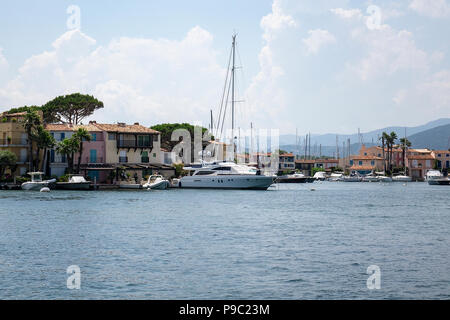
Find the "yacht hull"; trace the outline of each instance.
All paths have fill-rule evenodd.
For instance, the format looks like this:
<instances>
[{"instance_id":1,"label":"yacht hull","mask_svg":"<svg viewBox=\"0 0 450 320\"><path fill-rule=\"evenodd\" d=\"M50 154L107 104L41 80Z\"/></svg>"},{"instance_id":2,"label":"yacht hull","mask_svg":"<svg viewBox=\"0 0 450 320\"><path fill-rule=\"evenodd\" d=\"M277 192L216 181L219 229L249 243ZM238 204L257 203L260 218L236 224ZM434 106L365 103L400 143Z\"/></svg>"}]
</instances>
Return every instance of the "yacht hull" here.
<instances>
[{"instance_id":1,"label":"yacht hull","mask_svg":"<svg viewBox=\"0 0 450 320\"><path fill-rule=\"evenodd\" d=\"M179 188L211 189L229 189L252 190L266 190L272 185L274 181L274 177L264 176L250 175L246 176L221 175L217 176L193 176L183 177L179 184Z\"/></svg>"},{"instance_id":2,"label":"yacht hull","mask_svg":"<svg viewBox=\"0 0 450 320\"><path fill-rule=\"evenodd\" d=\"M75 183L65 182L59 182L57 183L56 184L56 189L61 190L89 190L90 186L90 182Z\"/></svg>"}]
</instances>

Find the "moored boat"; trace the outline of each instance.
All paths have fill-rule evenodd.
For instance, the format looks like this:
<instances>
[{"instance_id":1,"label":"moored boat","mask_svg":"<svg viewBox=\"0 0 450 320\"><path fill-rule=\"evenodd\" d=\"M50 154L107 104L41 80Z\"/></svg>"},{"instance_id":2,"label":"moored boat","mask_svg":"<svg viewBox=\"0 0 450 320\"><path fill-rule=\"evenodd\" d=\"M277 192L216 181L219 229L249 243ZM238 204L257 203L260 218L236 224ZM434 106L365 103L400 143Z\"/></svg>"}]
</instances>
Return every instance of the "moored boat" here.
<instances>
[{"instance_id":1,"label":"moored boat","mask_svg":"<svg viewBox=\"0 0 450 320\"><path fill-rule=\"evenodd\" d=\"M147 183L146 183L142 186L144 189L159 190L164 190L169 188L170 186L170 182L162 177L161 175L153 175L149 177Z\"/></svg>"},{"instance_id":2,"label":"moored boat","mask_svg":"<svg viewBox=\"0 0 450 320\"><path fill-rule=\"evenodd\" d=\"M395 182L411 182L412 180L412 178L408 176L404 175L400 175L392 177L392 181Z\"/></svg>"},{"instance_id":3,"label":"moored boat","mask_svg":"<svg viewBox=\"0 0 450 320\"><path fill-rule=\"evenodd\" d=\"M43 173L41 172L30 172L32 173L28 173L31 177L31 181L22 183L21 188L24 190L28 190L39 191L43 188L45 187L49 187L56 182L56 179L47 180L43 180Z\"/></svg>"},{"instance_id":4,"label":"moored boat","mask_svg":"<svg viewBox=\"0 0 450 320\"><path fill-rule=\"evenodd\" d=\"M88 190L90 187L90 182L86 180L85 179L83 175L69 175L69 181L67 182L57 182L56 185L56 189L65 190Z\"/></svg>"},{"instance_id":5,"label":"moored boat","mask_svg":"<svg viewBox=\"0 0 450 320\"><path fill-rule=\"evenodd\" d=\"M218 189L241 189L266 190L273 184L276 178L275 176L269 176L261 175L259 170L249 166L237 164L233 162L214 162L214 163L197 168L192 176L188 176L182 177L179 183L180 188Z\"/></svg>"}]
</instances>

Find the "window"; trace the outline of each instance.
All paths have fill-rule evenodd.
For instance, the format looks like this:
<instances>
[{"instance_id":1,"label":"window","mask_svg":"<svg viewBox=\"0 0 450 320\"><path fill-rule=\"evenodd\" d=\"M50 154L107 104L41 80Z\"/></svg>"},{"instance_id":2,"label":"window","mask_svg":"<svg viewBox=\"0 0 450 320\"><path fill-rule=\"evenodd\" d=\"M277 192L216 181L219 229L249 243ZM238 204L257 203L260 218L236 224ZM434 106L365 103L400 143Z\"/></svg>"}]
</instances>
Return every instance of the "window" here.
<instances>
[{"instance_id":1,"label":"window","mask_svg":"<svg viewBox=\"0 0 450 320\"><path fill-rule=\"evenodd\" d=\"M148 163L149 161L148 153L147 151L143 151L141 154L141 162L144 163Z\"/></svg>"},{"instance_id":2,"label":"window","mask_svg":"<svg viewBox=\"0 0 450 320\"><path fill-rule=\"evenodd\" d=\"M112 141L110 140L116 140L116 135L113 133L108 133L108 140Z\"/></svg>"},{"instance_id":3,"label":"window","mask_svg":"<svg viewBox=\"0 0 450 320\"><path fill-rule=\"evenodd\" d=\"M359 163L360 167L361 166L363 165L363 161L360 160Z\"/></svg>"},{"instance_id":4,"label":"window","mask_svg":"<svg viewBox=\"0 0 450 320\"><path fill-rule=\"evenodd\" d=\"M375 165L375 161L373 159L371 162L372 167L373 166Z\"/></svg>"},{"instance_id":5,"label":"window","mask_svg":"<svg viewBox=\"0 0 450 320\"><path fill-rule=\"evenodd\" d=\"M350 160L350 165L353 166L354 162L353 160Z\"/></svg>"},{"instance_id":6,"label":"window","mask_svg":"<svg viewBox=\"0 0 450 320\"><path fill-rule=\"evenodd\" d=\"M94 132L91 136L91 141L97 141L97 134L95 133Z\"/></svg>"},{"instance_id":7,"label":"window","mask_svg":"<svg viewBox=\"0 0 450 320\"><path fill-rule=\"evenodd\" d=\"M159 135L153 135L153 140L154 142L158 142L159 138Z\"/></svg>"},{"instance_id":8,"label":"window","mask_svg":"<svg viewBox=\"0 0 450 320\"><path fill-rule=\"evenodd\" d=\"M95 149L91 149L90 152L90 161L88 162L93 163L97 163L97 150Z\"/></svg>"},{"instance_id":9,"label":"window","mask_svg":"<svg viewBox=\"0 0 450 320\"><path fill-rule=\"evenodd\" d=\"M64 133L60 133L60 141L63 141L65 138L65 133L63 132Z\"/></svg>"},{"instance_id":10,"label":"window","mask_svg":"<svg viewBox=\"0 0 450 320\"><path fill-rule=\"evenodd\" d=\"M140 135L139 137L138 135L138 146L141 147L146 147L150 146L150 137L149 135L145 135L145 136Z\"/></svg>"},{"instance_id":11,"label":"window","mask_svg":"<svg viewBox=\"0 0 450 320\"><path fill-rule=\"evenodd\" d=\"M216 168L212 169L215 171L231 171L231 167L218 167Z\"/></svg>"}]
</instances>

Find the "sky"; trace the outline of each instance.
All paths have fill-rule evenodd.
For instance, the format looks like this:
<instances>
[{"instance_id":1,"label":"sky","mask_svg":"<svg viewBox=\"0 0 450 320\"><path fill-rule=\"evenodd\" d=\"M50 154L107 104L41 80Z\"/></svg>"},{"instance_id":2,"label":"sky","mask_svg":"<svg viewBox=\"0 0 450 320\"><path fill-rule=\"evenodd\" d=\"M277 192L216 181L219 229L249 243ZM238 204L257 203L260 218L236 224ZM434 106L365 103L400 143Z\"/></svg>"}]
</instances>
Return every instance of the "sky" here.
<instances>
[{"instance_id":1,"label":"sky","mask_svg":"<svg viewBox=\"0 0 450 320\"><path fill-rule=\"evenodd\" d=\"M96 112L92 118L100 122L138 122L145 125L170 122L185 122L209 124L210 110L217 116L224 84L232 34L237 33L238 52L236 124L243 129L252 125L257 128L279 129L281 133L340 133L365 132L392 125L413 126L444 117L450 117L450 42L447 37L450 26L450 0L353 1L349 0L323 1L271 0L111 1L104 0L90 1L29 1L15 0L0 3L0 111L25 105L41 105L57 96L77 92L93 95L104 102L105 108Z\"/></svg>"}]
</instances>

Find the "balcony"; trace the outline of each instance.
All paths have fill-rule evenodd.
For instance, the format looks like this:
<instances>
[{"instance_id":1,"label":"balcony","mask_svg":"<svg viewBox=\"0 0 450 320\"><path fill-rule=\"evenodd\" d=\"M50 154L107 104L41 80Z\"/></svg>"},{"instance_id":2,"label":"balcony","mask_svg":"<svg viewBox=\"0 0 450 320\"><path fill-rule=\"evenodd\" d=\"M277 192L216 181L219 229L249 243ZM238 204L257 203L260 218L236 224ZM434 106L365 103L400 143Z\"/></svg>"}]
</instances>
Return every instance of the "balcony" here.
<instances>
[{"instance_id":1,"label":"balcony","mask_svg":"<svg viewBox=\"0 0 450 320\"><path fill-rule=\"evenodd\" d=\"M119 157L119 163L128 163L128 157Z\"/></svg>"},{"instance_id":2,"label":"balcony","mask_svg":"<svg viewBox=\"0 0 450 320\"><path fill-rule=\"evenodd\" d=\"M103 157L98 157L92 158L90 157L86 157L85 159L85 163L88 164L98 164L103 163Z\"/></svg>"},{"instance_id":3,"label":"balcony","mask_svg":"<svg viewBox=\"0 0 450 320\"><path fill-rule=\"evenodd\" d=\"M0 142L0 147L6 147L23 146L28 146L28 140L26 139L1 139Z\"/></svg>"},{"instance_id":4,"label":"balcony","mask_svg":"<svg viewBox=\"0 0 450 320\"><path fill-rule=\"evenodd\" d=\"M153 145L152 141L145 141L127 140L118 140L117 143L117 148L151 148L154 146Z\"/></svg>"}]
</instances>

